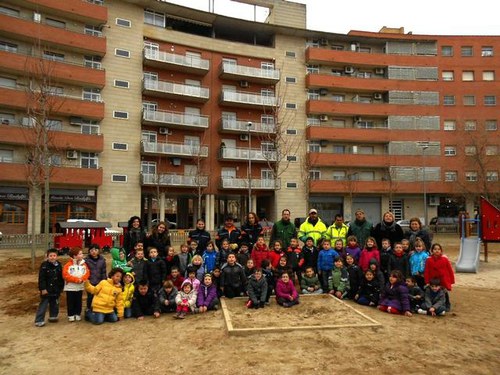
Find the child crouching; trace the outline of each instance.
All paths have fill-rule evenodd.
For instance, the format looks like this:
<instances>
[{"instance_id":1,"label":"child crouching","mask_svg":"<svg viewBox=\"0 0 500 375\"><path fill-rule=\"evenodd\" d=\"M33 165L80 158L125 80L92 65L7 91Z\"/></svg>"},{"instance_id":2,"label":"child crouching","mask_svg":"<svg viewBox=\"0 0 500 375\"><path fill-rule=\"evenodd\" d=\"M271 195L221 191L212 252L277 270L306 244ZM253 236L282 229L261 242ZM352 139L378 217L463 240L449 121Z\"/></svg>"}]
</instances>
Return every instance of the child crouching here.
<instances>
[{"instance_id":1,"label":"child crouching","mask_svg":"<svg viewBox=\"0 0 500 375\"><path fill-rule=\"evenodd\" d=\"M187 313L194 311L194 307L196 303L197 297L196 291L194 289L192 283L188 279L183 282L181 289L178 293L176 297L176 302L177 306L176 310L177 312L174 318L180 319L184 319Z\"/></svg>"},{"instance_id":2,"label":"child crouching","mask_svg":"<svg viewBox=\"0 0 500 375\"><path fill-rule=\"evenodd\" d=\"M424 297L424 303L422 303L421 308L417 310L419 314L429 315L434 316L441 316L445 315L446 309L446 296L445 292L441 286L441 282L440 279L435 278L431 280L429 286L425 288Z\"/></svg>"},{"instance_id":3,"label":"child crouching","mask_svg":"<svg viewBox=\"0 0 500 375\"><path fill-rule=\"evenodd\" d=\"M278 304L284 307L291 307L299 303L299 296L293 282L290 279L289 273L284 272L281 277L277 282L276 287L276 300Z\"/></svg>"}]
</instances>

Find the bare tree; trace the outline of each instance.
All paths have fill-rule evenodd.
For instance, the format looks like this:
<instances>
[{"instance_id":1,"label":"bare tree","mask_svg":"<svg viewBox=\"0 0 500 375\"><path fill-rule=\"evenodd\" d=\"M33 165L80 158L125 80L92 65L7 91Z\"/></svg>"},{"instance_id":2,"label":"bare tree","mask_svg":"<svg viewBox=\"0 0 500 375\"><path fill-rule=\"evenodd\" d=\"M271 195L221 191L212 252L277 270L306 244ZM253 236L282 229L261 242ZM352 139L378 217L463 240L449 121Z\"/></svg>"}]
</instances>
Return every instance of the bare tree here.
<instances>
[{"instance_id":1,"label":"bare tree","mask_svg":"<svg viewBox=\"0 0 500 375\"><path fill-rule=\"evenodd\" d=\"M197 200L197 218L202 218L202 199L205 192L208 187L208 168L206 160L207 156L203 153L204 148L203 144L205 139L206 134L204 132L202 137L201 137L199 145L193 145L191 149L192 153L192 159L195 164L196 168L194 176L194 183L196 188L194 192Z\"/></svg>"}]
</instances>

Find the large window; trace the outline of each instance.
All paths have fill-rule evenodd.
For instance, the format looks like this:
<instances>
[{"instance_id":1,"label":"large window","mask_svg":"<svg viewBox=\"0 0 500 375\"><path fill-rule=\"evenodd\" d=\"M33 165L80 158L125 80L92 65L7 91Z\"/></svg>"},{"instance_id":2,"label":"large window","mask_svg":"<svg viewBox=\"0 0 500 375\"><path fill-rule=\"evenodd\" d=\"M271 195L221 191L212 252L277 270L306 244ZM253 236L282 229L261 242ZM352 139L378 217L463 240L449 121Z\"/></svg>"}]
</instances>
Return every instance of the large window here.
<instances>
[{"instance_id":1,"label":"large window","mask_svg":"<svg viewBox=\"0 0 500 375\"><path fill-rule=\"evenodd\" d=\"M466 131L475 131L477 128L477 124L475 120L466 120L465 123L465 127L464 127Z\"/></svg>"},{"instance_id":2,"label":"large window","mask_svg":"<svg viewBox=\"0 0 500 375\"><path fill-rule=\"evenodd\" d=\"M496 96L492 95L486 95L488 96L484 96L484 105L487 106L495 106L496 104Z\"/></svg>"},{"instance_id":3,"label":"large window","mask_svg":"<svg viewBox=\"0 0 500 375\"><path fill-rule=\"evenodd\" d=\"M83 91L83 100L87 100L95 102L101 102L101 90L98 88L84 88Z\"/></svg>"},{"instance_id":4,"label":"large window","mask_svg":"<svg viewBox=\"0 0 500 375\"><path fill-rule=\"evenodd\" d=\"M486 174L486 180L490 182L495 182L499 180L498 171L487 171Z\"/></svg>"},{"instance_id":5,"label":"large window","mask_svg":"<svg viewBox=\"0 0 500 375\"><path fill-rule=\"evenodd\" d=\"M81 133L84 134L89 134L96 135L100 133L100 126L98 121L94 120L82 120L81 123Z\"/></svg>"},{"instance_id":6,"label":"large window","mask_svg":"<svg viewBox=\"0 0 500 375\"><path fill-rule=\"evenodd\" d=\"M97 56L88 55L84 56L84 66L96 69L101 69L102 63L101 65L102 58L101 56Z\"/></svg>"},{"instance_id":7,"label":"large window","mask_svg":"<svg viewBox=\"0 0 500 375\"><path fill-rule=\"evenodd\" d=\"M162 27L165 27L165 14L163 13L156 12L152 10L146 9L144 12L144 23Z\"/></svg>"},{"instance_id":8,"label":"large window","mask_svg":"<svg viewBox=\"0 0 500 375\"><path fill-rule=\"evenodd\" d=\"M98 167L98 155L95 153L93 153L81 152L81 167L84 168L97 169Z\"/></svg>"},{"instance_id":9,"label":"large window","mask_svg":"<svg viewBox=\"0 0 500 375\"><path fill-rule=\"evenodd\" d=\"M488 131L496 131L498 127L497 122L496 120L486 120L485 123L485 129Z\"/></svg>"},{"instance_id":10,"label":"large window","mask_svg":"<svg viewBox=\"0 0 500 375\"><path fill-rule=\"evenodd\" d=\"M454 72L452 71L443 71L442 74L442 80L445 81L453 81L454 79Z\"/></svg>"},{"instance_id":11,"label":"large window","mask_svg":"<svg viewBox=\"0 0 500 375\"><path fill-rule=\"evenodd\" d=\"M495 79L495 72L493 71L483 71L482 75L483 81L494 81Z\"/></svg>"},{"instance_id":12,"label":"large window","mask_svg":"<svg viewBox=\"0 0 500 375\"><path fill-rule=\"evenodd\" d=\"M465 173L466 181L471 182L476 182L478 180L478 176L477 172L473 171L468 171L466 172Z\"/></svg>"},{"instance_id":13,"label":"large window","mask_svg":"<svg viewBox=\"0 0 500 375\"><path fill-rule=\"evenodd\" d=\"M462 81L474 81L474 71L463 71L462 74Z\"/></svg>"},{"instance_id":14,"label":"large window","mask_svg":"<svg viewBox=\"0 0 500 375\"><path fill-rule=\"evenodd\" d=\"M466 106L474 106L476 103L475 96L473 95L464 95L463 98L463 104Z\"/></svg>"},{"instance_id":15,"label":"large window","mask_svg":"<svg viewBox=\"0 0 500 375\"><path fill-rule=\"evenodd\" d=\"M309 144L309 148L308 146L309 152L320 152L320 142L318 141L310 141Z\"/></svg>"},{"instance_id":16,"label":"large window","mask_svg":"<svg viewBox=\"0 0 500 375\"><path fill-rule=\"evenodd\" d=\"M25 208L21 207L21 206L8 203L0 204L0 222L8 224L24 224L26 221L26 212Z\"/></svg>"},{"instance_id":17,"label":"large window","mask_svg":"<svg viewBox=\"0 0 500 375\"><path fill-rule=\"evenodd\" d=\"M481 49L481 56L484 57L490 57L494 56L494 50L492 46L483 46Z\"/></svg>"},{"instance_id":18,"label":"large window","mask_svg":"<svg viewBox=\"0 0 500 375\"><path fill-rule=\"evenodd\" d=\"M310 170L309 172L309 176L310 180L320 180L321 178L321 171L319 170Z\"/></svg>"},{"instance_id":19,"label":"large window","mask_svg":"<svg viewBox=\"0 0 500 375\"><path fill-rule=\"evenodd\" d=\"M1 149L0 150L0 162L5 162L9 163L13 162L13 154L14 154L13 150Z\"/></svg>"}]
</instances>

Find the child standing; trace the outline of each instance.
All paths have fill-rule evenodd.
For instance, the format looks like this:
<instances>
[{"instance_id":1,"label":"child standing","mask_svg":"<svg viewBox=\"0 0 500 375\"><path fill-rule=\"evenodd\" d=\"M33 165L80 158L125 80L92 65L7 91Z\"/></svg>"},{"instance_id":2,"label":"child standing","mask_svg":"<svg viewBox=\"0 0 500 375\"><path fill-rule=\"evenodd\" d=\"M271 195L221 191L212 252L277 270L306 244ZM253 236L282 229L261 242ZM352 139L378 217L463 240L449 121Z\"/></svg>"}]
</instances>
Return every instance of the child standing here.
<instances>
[{"instance_id":1,"label":"child standing","mask_svg":"<svg viewBox=\"0 0 500 375\"><path fill-rule=\"evenodd\" d=\"M90 273L86 264L83 258L83 253L81 248L74 248L69 251L70 260L65 265L62 271L63 277L65 281L64 291L66 291L67 305L68 321L72 322L81 320L82 302L82 298L84 286L84 282L88 279Z\"/></svg>"},{"instance_id":2,"label":"child standing","mask_svg":"<svg viewBox=\"0 0 500 375\"><path fill-rule=\"evenodd\" d=\"M361 250L359 246L358 247L358 242L356 236L352 235L347 238L347 245L345 249L345 256L350 255L354 258L355 262L358 263L361 252Z\"/></svg>"},{"instance_id":3,"label":"child standing","mask_svg":"<svg viewBox=\"0 0 500 375\"><path fill-rule=\"evenodd\" d=\"M248 280L254 273L256 268L255 267L253 259L248 259L244 267L245 276Z\"/></svg>"},{"instance_id":4,"label":"child standing","mask_svg":"<svg viewBox=\"0 0 500 375\"><path fill-rule=\"evenodd\" d=\"M436 278L440 280L440 286L446 290L444 290L446 297L446 311L450 311L451 305L448 292L451 291L452 286L455 282L455 278L453 269L449 260L446 256L443 255L443 250L441 245L437 243L432 245L431 252L431 256L427 258L425 268L424 275L425 283L430 285L430 280Z\"/></svg>"},{"instance_id":5,"label":"child standing","mask_svg":"<svg viewBox=\"0 0 500 375\"><path fill-rule=\"evenodd\" d=\"M346 265L346 269L348 273L349 279L349 289L346 298L353 299L357 292L362 281L364 277L363 273L359 267L355 262L354 256L351 254L347 254L345 259Z\"/></svg>"},{"instance_id":6,"label":"child standing","mask_svg":"<svg viewBox=\"0 0 500 375\"><path fill-rule=\"evenodd\" d=\"M185 280L182 285L181 288L176 297L176 302L177 306L176 309L177 313L173 317L179 319L184 319L187 313L194 311L195 303L196 305L197 295L190 281L189 280Z\"/></svg>"},{"instance_id":7,"label":"child standing","mask_svg":"<svg viewBox=\"0 0 500 375\"><path fill-rule=\"evenodd\" d=\"M304 271L309 267L313 267L314 272L316 273L318 272L317 267L318 254L318 250L314 244L314 239L311 237L307 237L305 244L302 249L303 258L304 260L303 267L303 271Z\"/></svg>"},{"instance_id":8,"label":"child standing","mask_svg":"<svg viewBox=\"0 0 500 375\"><path fill-rule=\"evenodd\" d=\"M103 256L100 255L100 246L97 244L91 244L87 258L85 260L90 272L90 275L88 280L92 286L96 286L101 281L107 279L106 266L106 262ZM87 306L86 310L89 311L92 305L93 294L87 292ZM87 313L85 316L87 317Z\"/></svg>"},{"instance_id":9,"label":"child standing","mask_svg":"<svg viewBox=\"0 0 500 375\"><path fill-rule=\"evenodd\" d=\"M237 254L236 253L237 261L237 262L243 266L246 265L251 256L248 244L244 242L241 242L239 250Z\"/></svg>"},{"instance_id":10,"label":"child standing","mask_svg":"<svg viewBox=\"0 0 500 375\"><path fill-rule=\"evenodd\" d=\"M364 248L361 252L358 266L359 265L364 273L369 267L369 263L372 258L376 259L379 266L380 264L380 254L377 248L376 241L374 237L368 237Z\"/></svg>"},{"instance_id":11,"label":"child standing","mask_svg":"<svg viewBox=\"0 0 500 375\"><path fill-rule=\"evenodd\" d=\"M262 235L259 235L251 253L251 259L253 259L255 267L258 268L262 268L262 261L269 258L269 249Z\"/></svg>"},{"instance_id":12,"label":"child standing","mask_svg":"<svg viewBox=\"0 0 500 375\"><path fill-rule=\"evenodd\" d=\"M369 262L369 270L371 270L374 276L378 283L380 289L382 289L386 283L385 278L383 274L380 270L379 264L375 258L371 258Z\"/></svg>"},{"instance_id":13,"label":"child standing","mask_svg":"<svg viewBox=\"0 0 500 375\"><path fill-rule=\"evenodd\" d=\"M398 270L402 273L404 278L410 276L410 270L408 256L404 251L401 242L396 242L392 253L389 257L388 268L389 273L394 270Z\"/></svg>"},{"instance_id":14,"label":"child standing","mask_svg":"<svg viewBox=\"0 0 500 375\"><path fill-rule=\"evenodd\" d=\"M132 315L132 303L134 295L135 289L134 282L135 284L135 279L134 274L129 272L124 275L123 279L124 285L123 289L122 296L124 307L124 318L130 318ZM137 257L137 252L136 255Z\"/></svg>"},{"instance_id":15,"label":"child standing","mask_svg":"<svg viewBox=\"0 0 500 375\"><path fill-rule=\"evenodd\" d=\"M37 327L41 327L45 325L45 315L48 306L49 308L49 322L53 323L58 321L59 305L59 298L64 286L64 281L62 275L62 265L57 261L58 253L57 249L52 248L47 251L47 258L40 266L38 282L38 288L40 292L40 303L36 313L35 324Z\"/></svg>"},{"instance_id":16,"label":"child standing","mask_svg":"<svg viewBox=\"0 0 500 375\"><path fill-rule=\"evenodd\" d=\"M347 293L349 289L349 276L347 271L345 268L341 257L336 257L334 261L334 266L331 277L329 279L329 293L342 300Z\"/></svg>"},{"instance_id":17,"label":"child standing","mask_svg":"<svg viewBox=\"0 0 500 375\"><path fill-rule=\"evenodd\" d=\"M386 281L387 283L390 272L389 267L390 260L393 253L393 249L392 249L390 240L386 238L381 239L380 260L380 268L383 273L385 278L385 283Z\"/></svg>"},{"instance_id":18,"label":"child standing","mask_svg":"<svg viewBox=\"0 0 500 375\"><path fill-rule=\"evenodd\" d=\"M197 300L196 304L198 308L198 313L204 313L210 310L218 310L219 301L217 291L217 286L213 282L213 278L211 274L206 274L200 287L197 294Z\"/></svg>"},{"instance_id":19,"label":"child standing","mask_svg":"<svg viewBox=\"0 0 500 375\"><path fill-rule=\"evenodd\" d=\"M446 311L446 300L445 291L442 289L441 284L439 279L431 279L428 287L426 288L424 298L424 302L421 307L418 311L419 314L425 314L433 316L441 316L445 315Z\"/></svg>"},{"instance_id":20,"label":"child standing","mask_svg":"<svg viewBox=\"0 0 500 375\"><path fill-rule=\"evenodd\" d=\"M141 281L145 279L145 271L146 263L147 259L145 259L144 254L144 250L141 243L137 243L135 249L135 256L128 263L132 268L131 272L133 272L135 276L134 285L138 285Z\"/></svg>"},{"instance_id":21,"label":"child standing","mask_svg":"<svg viewBox=\"0 0 500 375\"><path fill-rule=\"evenodd\" d=\"M201 283L197 276L198 275L198 271L195 266L191 264L187 268L186 272L186 276L187 276L185 280L189 280L195 292L198 292ZM182 284L181 287L182 289Z\"/></svg>"},{"instance_id":22,"label":"child standing","mask_svg":"<svg viewBox=\"0 0 500 375\"><path fill-rule=\"evenodd\" d=\"M266 280L268 289L267 290L266 299L265 303L269 305L269 301L270 297L274 290L276 281L275 280L271 265L269 259L264 259L261 264L262 266L262 270L263 276Z\"/></svg>"},{"instance_id":23,"label":"child standing","mask_svg":"<svg viewBox=\"0 0 500 375\"><path fill-rule=\"evenodd\" d=\"M227 263L222 266L221 273L221 282L220 280L221 289L226 297L229 298L239 297L244 292L246 284L246 279L243 267L236 262L236 258L235 254L229 254L227 259Z\"/></svg>"},{"instance_id":24,"label":"child standing","mask_svg":"<svg viewBox=\"0 0 500 375\"><path fill-rule=\"evenodd\" d=\"M282 273L281 278L277 281L276 288L276 300L278 304L284 307L291 307L299 303L299 296L293 282L290 279L288 273Z\"/></svg>"},{"instance_id":25,"label":"child standing","mask_svg":"<svg viewBox=\"0 0 500 375\"><path fill-rule=\"evenodd\" d=\"M205 273L211 273L215 268L220 263L219 254L215 249L213 241L209 241L206 246L206 248L203 253L202 258L204 266L204 269Z\"/></svg>"},{"instance_id":26,"label":"child standing","mask_svg":"<svg viewBox=\"0 0 500 375\"><path fill-rule=\"evenodd\" d=\"M411 275L415 278L416 282L421 289L423 289L425 285L425 281L424 277L425 267L426 262L429 255L425 249L425 244L421 239L417 238L417 239L414 243L414 250L409 259L410 269Z\"/></svg>"},{"instance_id":27,"label":"child standing","mask_svg":"<svg viewBox=\"0 0 500 375\"><path fill-rule=\"evenodd\" d=\"M170 245L167 249L167 253L164 259L165 264L166 268L166 274L169 275L173 266L175 265L174 262L175 251L173 247L171 246Z\"/></svg>"},{"instance_id":28,"label":"child standing","mask_svg":"<svg viewBox=\"0 0 500 375\"><path fill-rule=\"evenodd\" d=\"M323 291L325 292L329 292L329 278L331 277L335 258L339 257L339 254L335 250L330 247L330 240L324 239L322 243L322 249L318 256L318 262L317 267L319 276Z\"/></svg>"},{"instance_id":29,"label":"child standing","mask_svg":"<svg viewBox=\"0 0 500 375\"><path fill-rule=\"evenodd\" d=\"M201 283L203 280L205 273L205 268L203 265L203 259L201 255L194 255L192 259L191 263L188 267L188 269L191 267L195 269L196 273L195 274L196 279Z\"/></svg>"},{"instance_id":30,"label":"child standing","mask_svg":"<svg viewBox=\"0 0 500 375\"><path fill-rule=\"evenodd\" d=\"M282 244L281 240L277 240L273 242L273 247L272 251L270 251L269 255L269 259L271 263L272 268L275 269L279 266L280 259L284 254L283 250L282 249Z\"/></svg>"},{"instance_id":31,"label":"child standing","mask_svg":"<svg viewBox=\"0 0 500 375\"><path fill-rule=\"evenodd\" d=\"M222 267L227 261L229 254L233 254L234 253L231 248L230 245L230 243L228 239L224 239L223 241L222 239L220 250L219 248L220 258L220 266Z\"/></svg>"},{"instance_id":32,"label":"child standing","mask_svg":"<svg viewBox=\"0 0 500 375\"><path fill-rule=\"evenodd\" d=\"M183 244L181 245L180 246L180 253L175 255L174 258L174 264L178 269L181 275L184 275L187 267L191 262L192 256L189 252L189 248L187 244Z\"/></svg>"},{"instance_id":33,"label":"child standing","mask_svg":"<svg viewBox=\"0 0 500 375\"><path fill-rule=\"evenodd\" d=\"M247 293L249 298L246 304L247 308L251 308L252 307L256 309L260 308L264 308L265 303L267 299L267 294L268 288L266 279L263 276L262 269L259 268L255 270L254 274L250 276L249 281L247 285Z\"/></svg>"},{"instance_id":34,"label":"child standing","mask_svg":"<svg viewBox=\"0 0 500 375\"><path fill-rule=\"evenodd\" d=\"M354 298L357 303L363 305L375 307L378 305L380 293L380 285L374 274L372 270L368 269L364 274L364 278L361 282L360 286Z\"/></svg>"},{"instance_id":35,"label":"child standing","mask_svg":"<svg viewBox=\"0 0 500 375\"><path fill-rule=\"evenodd\" d=\"M152 246L149 250L149 258L146 263L145 272L146 280L148 281L149 287L155 295L161 287L166 277L166 267L164 261L158 257L158 250Z\"/></svg>"},{"instance_id":36,"label":"child standing","mask_svg":"<svg viewBox=\"0 0 500 375\"><path fill-rule=\"evenodd\" d=\"M306 269L301 281L301 290L303 294L322 294L323 292L318 278L314 271L314 267L308 266Z\"/></svg>"},{"instance_id":37,"label":"child standing","mask_svg":"<svg viewBox=\"0 0 500 375\"><path fill-rule=\"evenodd\" d=\"M412 314L410 310L410 306L408 294L408 289L405 284L403 276L399 270L390 272L389 281L381 291L380 299L379 310L393 314L403 314L410 317Z\"/></svg>"},{"instance_id":38,"label":"child standing","mask_svg":"<svg viewBox=\"0 0 500 375\"><path fill-rule=\"evenodd\" d=\"M292 271L290 274L292 281L294 281L295 276L300 286L302 275L301 271L304 261L301 248L299 247L299 243L297 238L292 238L290 241L290 245L286 251L287 262Z\"/></svg>"},{"instance_id":39,"label":"child standing","mask_svg":"<svg viewBox=\"0 0 500 375\"><path fill-rule=\"evenodd\" d=\"M125 273L131 271L131 267L127 264L126 255L126 253L124 249L114 248L112 248L110 252L112 256L112 263L111 267L114 268L121 268Z\"/></svg>"}]
</instances>

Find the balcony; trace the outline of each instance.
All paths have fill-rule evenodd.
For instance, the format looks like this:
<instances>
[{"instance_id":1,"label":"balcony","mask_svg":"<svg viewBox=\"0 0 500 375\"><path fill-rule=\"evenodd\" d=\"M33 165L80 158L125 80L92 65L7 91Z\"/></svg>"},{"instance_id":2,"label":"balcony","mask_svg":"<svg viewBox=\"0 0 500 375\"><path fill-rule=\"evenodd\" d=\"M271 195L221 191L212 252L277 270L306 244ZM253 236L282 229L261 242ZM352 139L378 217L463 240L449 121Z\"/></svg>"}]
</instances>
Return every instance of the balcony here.
<instances>
[{"instance_id":1,"label":"balcony","mask_svg":"<svg viewBox=\"0 0 500 375\"><path fill-rule=\"evenodd\" d=\"M141 153L143 154L164 155L174 157L189 158L208 157L208 146L204 146L185 144L175 143L171 143L149 142L141 141Z\"/></svg>"},{"instance_id":2,"label":"balcony","mask_svg":"<svg viewBox=\"0 0 500 375\"><path fill-rule=\"evenodd\" d=\"M244 82L246 81L261 84L270 85L274 85L279 82L280 78L280 71L276 69L265 69L226 63L223 62L220 67L220 71L219 76L221 79L236 80Z\"/></svg>"},{"instance_id":3,"label":"balcony","mask_svg":"<svg viewBox=\"0 0 500 375\"><path fill-rule=\"evenodd\" d=\"M100 69L95 69L79 64L61 61L53 61L33 56L30 51L21 49L15 52L0 51L0 69L5 72L17 75L25 75L28 73L37 76L45 75L50 75L51 79L57 82L97 87L102 88L105 86L105 71Z\"/></svg>"},{"instance_id":4,"label":"balcony","mask_svg":"<svg viewBox=\"0 0 500 375\"><path fill-rule=\"evenodd\" d=\"M221 94L220 100L222 105L235 107L252 108L258 108L271 109L277 106L277 98L273 96L263 95L255 93L240 92L236 92L227 90L223 90Z\"/></svg>"},{"instance_id":5,"label":"balcony","mask_svg":"<svg viewBox=\"0 0 500 375\"><path fill-rule=\"evenodd\" d=\"M249 120L241 120L222 118L220 121L220 132L235 133L241 134L242 133L248 134L248 132L258 134L276 134L276 129L275 124L259 123L254 122ZM247 124L251 123L250 128Z\"/></svg>"},{"instance_id":6,"label":"balcony","mask_svg":"<svg viewBox=\"0 0 500 375\"><path fill-rule=\"evenodd\" d=\"M310 193L345 194L386 194L391 191L394 194L422 194L422 182L394 182L377 180L373 181L332 180L331 180L313 180L309 182ZM448 194L457 193L461 190L459 184L454 184L443 182L427 182L426 185L427 192L431 194Z\"/></svg>"},{"instance_id":7,"label":"balcony","mask_svg":"<svg viewBox=\"0 0 500 375\"><path fill-rule=\"evenodd\" d=\"M75 116L84 117L89 119L102 120L104 117L104 103L84 100L79 98L61 95L55 95L50 98L55 99L47 105L50 109L50 113L54 115L71 116ZM0 87L0 106L14 108L24 110L28 107L29 102L27 93L25 87L19 86L15 88Z\"/></svg>"},{"instance_id":8,"label":"balcony","mask_svg":"<svg viewBox=\"0 0 500 375\"><path fill-rule=\"evenodd\" d=\"M209 124L209 116L205 116L178 112L155 110L157 111L143 110L142 119L142 124L146 125L161 126L166 126L170 128L197 130L204 130L208 128Z\"/></svg>"},{"instance_id":9,"label":"balcony","mask_svg":"<svg viewBox=\"0 0 500 375\"><path fill-rule=\"evenodd\" d=\"M220 151L220 159L227 161L249 161L249 155L252 162L277 162L277 151L265 151L261 149L236 148L222 147Z\"/></svg>"},{"instance_id":10,"label":"balcony","mask_svg":"<svg viewBox=\"0 0 500 375\"><path fill-rule=\"evenodd\" d=\"M313 167L336 167L367 168L388 168L392 166L415 166L420 167L422 164L422 155L399 155L383 153L371 154L343 153L323 152L308 152L308 164ZM442 158L438 155L433 156L426 156L427 169L431 166L442 164Z\"/></svg>"},{"instance_id":11,"label":"balcony","mask_svg":"<svg viewBox=\"0 0 500 375\"><path fill-rule=\"evenodd\" d=\"M221 177L221 182L220 189L241 189L248 190L248 179L246 178ZM252 190L273 190L280 189L280 179L254 179L252 178L251 182Z\"/></svg>"},{"instance_id":12,"label":"balcony","mask_svg":"<svg viewBox=\"0 0 500 375\"><path fill-rule=\"evenodd\" d=\"M49 148L57 150L77 150L86 152L101 153L104 149L103 135L92 135L73 132L61 131L48 131ZM0 125L0 139L2 144L18 145L20 146L31 145L35 143L35 137L34 130L30 127L24 126Z\"/></svg>"},{"instance_id":13,"label":"balcony","mask_svg":"<svg viewBox=\"0 0 500 375\"><path fill-rule=\"evenodd\" d=\"M51 168L50 181L51 185L56 184L61 184L75 186L98 186L102 185L103 175L102 169L95 169L59 166ZM14 163L0 162L0 182L16 183L27 184L27 177L29 165L24 163Z\"/></svg>"},{"instance_id":14,"label":"balcony","mask_svg":"<svg viewBox=\"0 0 500 375\"><path fill-rule=\"evenodd\" d=\"M146 48L143 52L143 61L144 65L188 73L191 74L205 75L209 70L210 64L209 60L199 58L199 57L184 56Z\"/></svg>"},{"instance_id":15,"label":"balcony","mask_svg":"<svg viewBox=\"0 0 500 375\"><path fill-rule=\"evenodd\" d=\"M204 87L188 85L184 84L164 81L152 80L147 79L143 81L143 94L153 96L173 99L177 99L200 103L208 102L209 96L209 89Z\"/></svg>"},{"instance_id":16,"label":"balcony","mask_svg":"<svg viewBox=\"0 0 500 375\"><path fill-rule=\"evenodd\" d=\"M168 174L149 174L141 173L141 184L145 186L159 186L182 187L208 187L208 176L194 176L190 175Z\"/></svg>"},{"instance_id":17,"label":"balcony","mask_svg":"<svg viewBox=\"0 0 500 375\"><path fill-rule=\"evenodd\" d=\"M16 40L21 40L31 44L35 41L39 41L41 45L53 46L64 50L68 50L79 53L104 56L106 52L106 39L103 37L88 35L76 30L70 30L47 25L43 23L35 22L31 19L24 19L0 14L0 34Z\"/></svg>"}]
</instances>

